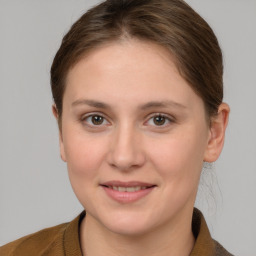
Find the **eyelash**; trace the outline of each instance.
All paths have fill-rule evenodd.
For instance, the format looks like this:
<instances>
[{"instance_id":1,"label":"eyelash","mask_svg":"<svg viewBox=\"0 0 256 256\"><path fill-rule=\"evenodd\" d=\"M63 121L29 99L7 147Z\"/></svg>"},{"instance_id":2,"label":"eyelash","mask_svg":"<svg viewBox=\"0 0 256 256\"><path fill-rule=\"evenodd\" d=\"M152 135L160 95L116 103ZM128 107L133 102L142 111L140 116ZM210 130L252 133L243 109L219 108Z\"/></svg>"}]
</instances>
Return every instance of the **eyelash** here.
<instances>
[{"instance_id":1,"label":"eyelash","mask_svg":"<svg viewBox=\"0 0 256 256\"><path fill-rule=\"evenodd\" d=\"M103 124L97 125L93 124L91 120L90 122L92 123L90 125L87 120L90 118L94 117L98 117L103 118L103 122L107 122L106 121L109 123L110 122L106 120L108 119L103 115L99 113L90 113L90 114L83 116L82 115L81 121L87 125L87 126L92 127L93 127L93 128L98 126L98 128L104 126L102 125L107 125L105 124L101 125Z\"/></svg>"},{"instance_id":2,"label":"eyelash","mask_svg":"<svg viewBox=\"0 0 256 256\"><path fill-rule=\"evenodd\" d=\"M83 116L82 115L81 121L87 125L88 126L94 128L100 128L103 126L110 124L110 123L104 115L100 113L90 113L90 114ZM145 122L147 126L151 126L150 124L148 125L149 122L152 118L152 122L154 122L153 119L158 117L163 118L164 118L164 123L165 124L161 125L152 124L152 126L160 128L164 128L169 125L168 124L173 123L174 123L175 119L166 114L160 113L154 113L148 117L146 122ZM89 124L88 120L89 118L93 118L91 117L96 117L103 118L103 123L102 123L98 125L92 123L92 119ZM107 122L108 124L104 123ZM167 122L167 125L166 123Z\"/></svg>"},{"instance_id":3,"label":"eyelash","mask_svg":"<svg viewBox=\"0 0 256 256\"><path fill-rule=\"evenodd\" d=\"M152 126L160 128L165 128L169 124L174 122L174 119L168 115L166 114L160 113L156 113L152 115L151 115L147 121L146 123L150 123L149 122L152 118L152 120L154 123L153 119L158 117L163 118L164 118L164 124L162 125L157 125L155 124ZM167 124L165 123L168 122Z\"/></svg>"}]
</instances>

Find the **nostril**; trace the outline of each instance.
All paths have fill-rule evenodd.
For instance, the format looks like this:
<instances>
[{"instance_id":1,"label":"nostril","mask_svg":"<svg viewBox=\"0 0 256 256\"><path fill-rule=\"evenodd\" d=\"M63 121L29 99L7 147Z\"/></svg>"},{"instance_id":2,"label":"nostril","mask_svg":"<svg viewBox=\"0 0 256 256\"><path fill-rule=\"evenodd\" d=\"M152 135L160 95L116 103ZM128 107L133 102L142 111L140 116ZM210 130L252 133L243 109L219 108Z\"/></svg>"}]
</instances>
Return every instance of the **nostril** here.
<instances>
[{"instance_id":1,"label":"nostril","mask_svg":"<svg viewBox=\"0 0 256 256\"><path fill-rule=\"evenodd\" d=\"M125 124L125 128L123 125L118 128L113 136L110 141L109 149L107 157L108 164L113 168L117 169L121 171L130 171L135 169L143 165L145 161L144 151L141 143L138 142L139 134L135 132L134 128L129 125Z\"/></svg>"}]
</instances>

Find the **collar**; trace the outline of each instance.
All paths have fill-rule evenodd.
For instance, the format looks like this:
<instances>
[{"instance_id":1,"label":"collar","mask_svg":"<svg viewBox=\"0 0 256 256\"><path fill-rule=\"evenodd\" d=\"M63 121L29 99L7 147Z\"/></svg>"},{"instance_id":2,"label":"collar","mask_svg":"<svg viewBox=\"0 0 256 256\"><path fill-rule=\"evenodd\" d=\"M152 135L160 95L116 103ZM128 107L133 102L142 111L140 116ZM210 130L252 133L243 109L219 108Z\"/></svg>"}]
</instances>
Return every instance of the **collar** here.
<instances>
[{"instance_id":1,"label":"collar","mask_svg":"<svg viewBox=\"0 0 256 256\"><path fill-rule=\"evenodd\" d=\"M192 230L194 235L196 239L195 244L190 255L191 256L196 256L200 255L209 256L214 256L215 254L215 245L214 241L211 237L210 233L205 220L201 212L196 208L194 208L192 222Z\"/></svg>"},{"instance_id":2,"label":"collar","mask_svg":"<svg viewBox=\"0 0 256 256\"><path fill-rule=\"evenodd\" d=\"M202 214L198 209L194 208L193 214L192 225L192 230L194 235L196 239L195 244L191 253L190 256L196 256L200 255L209 256L215 256L215 245L214 241L211 237L210 233L205 220ZM63 238L63 244L64 248L65 256L82 256L79 238L80 236L79 228L82 220L85 216L85 210L81 214L68 224L65 230Z\"/></svg>"}]
</instances>

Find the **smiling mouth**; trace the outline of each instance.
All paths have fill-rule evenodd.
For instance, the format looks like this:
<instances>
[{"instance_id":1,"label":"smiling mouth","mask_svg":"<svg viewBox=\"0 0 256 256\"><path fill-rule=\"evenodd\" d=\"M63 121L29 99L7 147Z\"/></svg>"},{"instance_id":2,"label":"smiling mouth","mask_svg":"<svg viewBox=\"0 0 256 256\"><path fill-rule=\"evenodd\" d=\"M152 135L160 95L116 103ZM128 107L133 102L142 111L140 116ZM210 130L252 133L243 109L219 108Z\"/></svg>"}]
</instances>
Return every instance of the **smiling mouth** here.
<instances>
[{"instance_id":1,"label":"smiling mouth","mask_svg":"<svg viewBox=\"0 0 256 256\"><path fill-rule=\"evenodd\" d=\"M110 181L99 185L104 189L104 190L107 195L113 200L117 202L122 204L127 203L132 203L141 199L148 196L154 190L157 185L148 183L133 181L128 182L114 181Z\"/></svg>"},{"instance_id":2,"label":"smiling mouth","mask_svg":"<svg viewBox=\"0 0 256 256\"><path fill-rule=\"evenodd\" d=\"M113 186L101 185L110 189L112 189L116 191L123 192L136 192L142 190L143 190L154 187L156 185L146 186L129 186L131 187L123 186Z\"/></svg>"}]
</instances>

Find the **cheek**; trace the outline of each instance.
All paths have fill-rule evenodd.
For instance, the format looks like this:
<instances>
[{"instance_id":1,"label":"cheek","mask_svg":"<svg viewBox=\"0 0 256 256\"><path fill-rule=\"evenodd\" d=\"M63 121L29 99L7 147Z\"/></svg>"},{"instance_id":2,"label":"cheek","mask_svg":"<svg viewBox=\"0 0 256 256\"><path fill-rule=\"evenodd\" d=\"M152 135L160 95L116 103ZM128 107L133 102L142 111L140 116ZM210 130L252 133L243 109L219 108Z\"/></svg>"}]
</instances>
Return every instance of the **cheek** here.
<instances>
[{"instance_id":1,"label":"cheek","mask_svg":"<svg viewBox=\"0 0 256 256\"><path fill-rule=\"evenodd\" d=\"M88 137L83 134L74 132L75 130L71 128L70 133L66 133L66 140L64 139L64 147L66 156L68 173L71 185L73 190L81 204L85 207L85 205L90 208L93 208L93 204L91 205L91 195L98 185L98 172L101 168L102 163L104 158L104 142L97 143L98 140L88 138Z\"/></svg>"},{"instance_id":2,"label":"cheek","mask_svg":"<svg viewBox=\"0 0 256 256\"><path fill-rule=\"evenodd\" d=\"M104 140L99 142L100 138L96 138L89 137L84 134L80 132L76 132L74 128L69 130L68 129L64 138L64 147L70 178L76 178L81 179L79 178L85 177L89 179L95 176L96 170L100 169L100 164L101 166L104 156Z\"/></svg>"},{"instance_id":3,"label":"cheek","mask_svg":"<svg viewBox=\"0 0 256 256\"><path fill-rule=\"evenodd\" d=\"M184 131L184 132L174 135L157 142L157 145L150 146L150 155L152 162L155 166L155 167L162 175L171 179L187 179L185 180L197 179L200 174L202 168L204 152L206 146L205 141L200 133L194 132L195 133L190 132L190 133Z\"/></svg>"},{"instance_id":4,"label":"cheek","mask_svg":"<svg viewBox=\"0 0 256 256\"><path fill-rule=\"evenodd\" d=\"M154 165L153 167L161 177L162 198L164 202L169 202L163 206L159 201L158 208L164 207L166 214L174 209L183 207L187 202L190 206L194 204L203 163L203 154L204 150L203 141L198 140L198 136L176 136L165 140L151 148L150 155L151 161Z\"/></svg>"}]
</instances>

